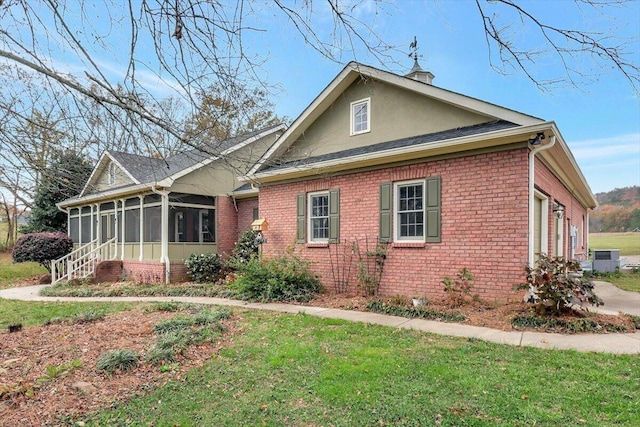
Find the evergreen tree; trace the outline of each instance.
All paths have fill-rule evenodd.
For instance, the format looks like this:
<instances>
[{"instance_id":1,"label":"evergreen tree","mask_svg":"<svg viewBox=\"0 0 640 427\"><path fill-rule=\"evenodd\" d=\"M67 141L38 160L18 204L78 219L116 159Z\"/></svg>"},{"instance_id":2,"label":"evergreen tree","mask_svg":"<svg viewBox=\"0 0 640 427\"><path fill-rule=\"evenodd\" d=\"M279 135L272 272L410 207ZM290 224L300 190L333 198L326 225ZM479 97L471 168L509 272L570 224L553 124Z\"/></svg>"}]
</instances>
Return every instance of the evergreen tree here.
<instances>
[{"instance_id":1,"label":"evergreen tree","mask_svg":"<svg viewBox=\"0 0 640 427\"><path fill-rule=\"evenodd\" d=\"M36 190L29 224L20 231L24 233L47 232L60 231L67 232L67 215L58 209L56 204L71 197L76 196L80 193L92 170L90 163L82 156L72 151L68 150L54 153L51 164L44 172L40 184Z\"/></svg>"}]
</instances>

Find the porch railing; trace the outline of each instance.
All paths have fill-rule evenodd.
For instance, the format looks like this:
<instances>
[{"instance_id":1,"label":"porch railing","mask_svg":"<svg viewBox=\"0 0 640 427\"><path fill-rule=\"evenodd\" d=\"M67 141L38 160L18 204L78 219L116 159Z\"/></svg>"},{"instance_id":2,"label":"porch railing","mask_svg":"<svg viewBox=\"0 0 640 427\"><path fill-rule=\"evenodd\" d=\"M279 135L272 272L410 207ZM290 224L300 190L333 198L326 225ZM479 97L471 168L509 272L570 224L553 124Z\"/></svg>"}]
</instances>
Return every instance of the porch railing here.
<instances>
[{"instance_id":1,"label":"porch railing","mask_svg":"<svg viewBox=\"0 0 640 427\"><path fill-rule=\"evenodd\" d=\"M113 260L117 255L117 250L116 239L115 237L99 245L97 239L81 246L65 256L59 259L52 261L51 267L52 285L62 280L83 279L93 274L98 263L104 260Z\"/></svg>"}]
</instances>

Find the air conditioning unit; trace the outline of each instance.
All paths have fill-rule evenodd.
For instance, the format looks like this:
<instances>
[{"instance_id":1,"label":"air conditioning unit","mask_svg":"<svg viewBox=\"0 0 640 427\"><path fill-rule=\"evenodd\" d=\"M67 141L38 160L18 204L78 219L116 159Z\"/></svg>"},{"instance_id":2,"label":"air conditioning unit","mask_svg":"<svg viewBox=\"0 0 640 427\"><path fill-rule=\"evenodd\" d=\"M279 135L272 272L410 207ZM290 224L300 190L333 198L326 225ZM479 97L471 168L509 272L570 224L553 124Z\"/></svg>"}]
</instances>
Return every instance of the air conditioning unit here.
<instances>
[{"instance_id":1,"label":"air conditioning unit","mask_svg":"<svg viewBox=\"0 0 640 427\"><path fill-rule=\"evenodd\" d=\"M620 250L616 249L601 249L599 250L593 250L593 270L600 272L614 272L617 268L621 268Z\"/></svg>"}]
</instances>

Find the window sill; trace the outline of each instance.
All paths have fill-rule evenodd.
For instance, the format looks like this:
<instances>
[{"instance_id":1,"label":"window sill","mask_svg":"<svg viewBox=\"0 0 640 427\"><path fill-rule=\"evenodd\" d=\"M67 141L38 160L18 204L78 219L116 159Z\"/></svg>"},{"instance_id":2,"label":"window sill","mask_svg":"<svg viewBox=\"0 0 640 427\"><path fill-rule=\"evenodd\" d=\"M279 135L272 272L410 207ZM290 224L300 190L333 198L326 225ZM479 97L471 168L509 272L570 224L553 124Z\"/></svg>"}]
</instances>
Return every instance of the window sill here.
<instances>
[{"instance_id":1,"label":"window sill","mask_svg":"<svg viewBox=\"0 0 640 427\"><path fill-rule=\"evenodd\" d=\"M327 248L329 247L329 243L327 242L309 242L311 243L306 243L305 246L307 248Z\"/></svg>"},{"instance_id":2,"label":"window sill","mask_svg":"<svg viewBox=\"0 0 640 427\"><path fill-rule=\"evenodd\" d=\"M422 248L426 247L426 244L422 242L393 242L391 246L393 248Z\"/></svg>"}]
</instances>

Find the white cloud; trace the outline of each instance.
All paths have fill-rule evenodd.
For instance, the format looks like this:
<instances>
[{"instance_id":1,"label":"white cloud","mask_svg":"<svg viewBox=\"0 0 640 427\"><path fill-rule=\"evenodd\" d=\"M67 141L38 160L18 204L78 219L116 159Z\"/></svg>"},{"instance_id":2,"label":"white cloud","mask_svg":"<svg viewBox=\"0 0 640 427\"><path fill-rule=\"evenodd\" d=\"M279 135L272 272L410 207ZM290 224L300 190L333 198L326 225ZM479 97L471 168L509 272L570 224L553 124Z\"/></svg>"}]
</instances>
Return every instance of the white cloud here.
<instances>
[{"instance_id":1,"label":"white cloud","mask_svg":"<svg viewBox=\"0 0 640 427\"><path fill-rule=\"evenodd\" d=\"M640 133L632 133L604 138L576 141L569 144L574 155L579 162L582 161L589 162L596 159L601 160L604 158L627 157L636 154L636 160L640 159Z\"/></svg>"}]
</instances>

